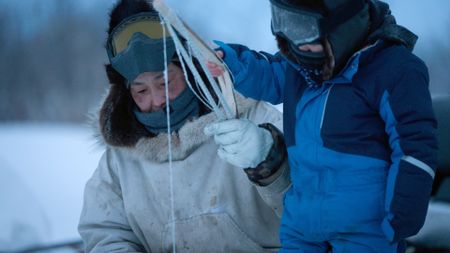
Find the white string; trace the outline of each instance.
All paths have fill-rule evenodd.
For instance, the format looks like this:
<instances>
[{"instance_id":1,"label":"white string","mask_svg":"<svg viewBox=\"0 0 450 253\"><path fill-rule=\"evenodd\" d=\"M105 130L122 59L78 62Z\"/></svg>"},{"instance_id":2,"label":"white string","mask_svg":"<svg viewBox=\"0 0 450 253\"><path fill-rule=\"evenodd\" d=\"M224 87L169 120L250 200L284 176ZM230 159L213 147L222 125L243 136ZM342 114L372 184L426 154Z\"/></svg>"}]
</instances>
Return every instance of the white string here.
<instances>
[{"instance_id":1,"label":"white string","mask_svg":"<svg viewBox=\"0 0 450 253\"><path fill-rule=\"evenodd\" d=\"M180 58L180 56L177 52L177 55L179 55L180 61L184 75L186 81L189 87L197 98L199 99L199 101L212 111L213 109L211 105L209 104L208 103L206 98L199 92L199 94L196 92L201 90L197 88L199 87L198 86L196 79L194 78L196 85L196 87L197 89L194 89L189 79L187 72L186 67L182 58Z\"/></svg>"},{"instance_id":2,"label":"white string","mask_svg":"<svg viewBox=\"0 0 450 253\"><path fill-rule=\"evenodd\" d=\"M226 117L221 110L212 97L204 82L201 77L192 60L189 56L186 50L183 46L178 36L172 27L168 20L161 16L164 20L171 35L174 41L178 57L181 59L185 59L188 66L206 97L209 103L213 107L213 111L220 120L226 119ZM218 94L217 94L220 100L221 94L220 89ZM207 68L201 64L202 68L205 69ZM216 93L217 93L217 90L213 88ZM204 72L208 74L208 70ZM201 59L198 60L201 61Z\"/></svg>"},{"instance_id":3,"label":"white string","mask_svg":"<svg viewBox=\"0 0 450 253\"><path fill-rule=\"evenodd\" d=\"M169 32L170 32L174 41L176 47L176 51L179 58L185 60L195 79L197 83L200 87L203 93L206 97L209 103L209 104L213 109L213 110L219 119L225 119L225 115L223 115L223 113L217 105L215 101L211 95L199 73L193 62L192 58L189 58L189 57L178 36L176 33L170 25L168 25ZM169 21L165 20L166 24Z\"/></svg>"},{"instance_id":4,"label":"white string","mask_svg":"<svg viewBox=\"0 0 450 253\"><path fill-rule=\"evenodd\" d=\"M187 73L183 59L185 59L188 66L192 71L194 78L197 90L200 91L203 89L198 85L199 80L204 83L194 64L193 64L191 48L187 46L189 51L190 52L186 53L186 49L183 44L179 38L178 33L175 32L169 20L163 17L169 29L169 32L173 38L175 44L178 57L182 63L183 70L185 74L185 77L188 77ZM203 93L196 94L200 101L209 101L210 105L208 102L205 102L205 105L212 110L211 105L215 103L214 99L209 99L204 96L205 92L201 92ZM180 53L180 47L184 51ZM206 89L208 94L210 94L208 89Z\"/></svg>"},{"instance_id":5,"label":"white string","mask_svg":"<svg viewBox=\"0 0 450 253\"><path fill-rule=\"evenodd\" d=\"M212 87L223 107L225 111L226 115L228 119L233 118L233 114L220 89L219 86L216 81L212 75L208 70L208 69L206 65L206 60L196 47L192 42L188 40L188 42L191 47L192 51L198 60L199 63L203 70L207 70L208 71L204 71L205 74Z\"/></svg>"},{"instance_id":6,"label":"white string","mask_svg":"<svg viewBox=\"0 0 450 253\"><path fill-rule=\"evenodd\" d=\"M176 225L175 221L174 200L173 174L172 161L172 151L171 142L172 144L171 136L170 113L169 98L168 75L167 53L166 32L165 25L163 20L160 15L161 24L163 29L164 58L164 62L165 66L164 73L166 105L167 125L168 144L168 148L169 152L168 151L170 182L170 189L171 209L172 231L172 242L173 252L176 253Z\"/></svg>"},{"instance_id":7,"label":"white string","mask_svg":"<svg viewBox=\"0 0 450 253\"><path fill-rule=\"evenodd\" d=\"M192 60L193 56L192 54L192 50L190 46L188 44L188 54L190 59ZM195 81L195 83L197 90L201 91L201 88L200 90L199 85L196 79L194 79ZM206 101L207 99L203 93L200 93L201 97ZM210 108L211 110L213 109L211 108Z\"/></svg>"},{"instance_id":8,"label":"white string","mask_svg":"<svg viewBox=\"0 0 450 253\"><path fill-rule=\"evenodd\" d=\"M186 66L183 60L178 52L177 53L177 54L180 60L185 79L188 85L195 95L199 100L199 101L212 111L213 109L211 105L207 102L208 99L204 96L200 89L196 78L194 78L195 90L189 79L189 76L187 71ZM192 61L192 56L189 52L189 57ZM178 48L175 49L178 50Z\"/></svg>"}]
</instances>

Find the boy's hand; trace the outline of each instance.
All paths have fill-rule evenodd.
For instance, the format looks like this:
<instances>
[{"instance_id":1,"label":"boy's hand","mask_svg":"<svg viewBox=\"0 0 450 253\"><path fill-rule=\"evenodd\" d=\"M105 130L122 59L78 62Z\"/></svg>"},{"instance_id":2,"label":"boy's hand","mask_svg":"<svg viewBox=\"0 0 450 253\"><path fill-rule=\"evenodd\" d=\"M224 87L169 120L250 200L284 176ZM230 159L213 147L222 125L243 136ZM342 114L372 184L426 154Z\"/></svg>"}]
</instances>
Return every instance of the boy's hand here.
<instances>
[{"instance_id":1,"label":"boy's hand","mask_svg":"<svg viewBox=\"0 0 450 253\"><path fill-rule=\"evenodd\" d=\"M207 62L207 66L210 72L213 76L213 77L217 77L221 76L224 72L224 71L223 67L213 62L209 61ZM216 50L216 54L221 60L224 56L224 54L222 51L218 50L217 52Z\"/></svg>"}]
</instances>

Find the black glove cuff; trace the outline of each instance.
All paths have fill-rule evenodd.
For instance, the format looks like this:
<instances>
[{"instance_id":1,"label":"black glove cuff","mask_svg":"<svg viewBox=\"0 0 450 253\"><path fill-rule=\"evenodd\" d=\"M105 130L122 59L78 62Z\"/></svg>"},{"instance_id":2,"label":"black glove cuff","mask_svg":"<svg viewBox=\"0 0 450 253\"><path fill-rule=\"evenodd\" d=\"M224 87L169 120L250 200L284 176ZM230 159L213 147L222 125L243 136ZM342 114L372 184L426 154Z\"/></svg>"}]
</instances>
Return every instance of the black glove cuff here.
<instances>
[{"instance_id":1,"label":"black glove cuff","mask_svg":"<svg viewBox=\"0 0 450 253\"><path fill-rule=\"evenodd\" d=\"M244 169L244 171L252 182L259 184L261 180L268 178L276 173L283 163L287 157L287 151L282 132L273 125L269 123L259 124L259 127L266 129L271 133L274 142L265 160L263 161L254 168L248 168Z\"/></svg>"}]
</instances>

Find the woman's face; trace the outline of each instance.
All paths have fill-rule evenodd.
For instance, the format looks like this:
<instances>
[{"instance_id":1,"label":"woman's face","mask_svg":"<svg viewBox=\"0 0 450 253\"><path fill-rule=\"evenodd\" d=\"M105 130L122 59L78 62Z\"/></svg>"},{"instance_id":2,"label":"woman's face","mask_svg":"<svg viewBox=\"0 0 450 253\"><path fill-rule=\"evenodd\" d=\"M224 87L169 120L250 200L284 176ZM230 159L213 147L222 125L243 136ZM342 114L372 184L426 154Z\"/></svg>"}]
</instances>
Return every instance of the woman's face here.
<instances>
[{"instance_id":1,"label":"woman's face","mask_svg":"<svg viewBox=\"0 0 450 253\"><path fill-rule=\"evenodd\" d=\"M160 110L164 108L166 104L165 89L165 81L163 72L143 72L131 83L130 90L132 97L139 109L143 112L152 112ZM172 63L170 63L168 67L168 76L169 100L172 101L182 93L186 87L186 84L183 71L177 66Z\"/></svg>"}]
</instances>

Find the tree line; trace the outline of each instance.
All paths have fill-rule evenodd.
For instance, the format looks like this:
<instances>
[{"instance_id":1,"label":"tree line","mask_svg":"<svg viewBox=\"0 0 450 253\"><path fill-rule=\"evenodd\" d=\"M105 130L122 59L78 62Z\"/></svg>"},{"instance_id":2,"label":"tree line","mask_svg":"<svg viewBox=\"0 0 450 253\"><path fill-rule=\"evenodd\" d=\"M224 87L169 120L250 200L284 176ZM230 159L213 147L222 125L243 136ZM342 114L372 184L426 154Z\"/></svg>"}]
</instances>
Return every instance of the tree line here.
<instances>
[{"instance_id":1,"label":"tree line","mask_svg":"<svg viewBox=\"0 0 450 253\"><path fill-rule=\"evenodd\" d=\"M7 8L0 8L0 85L0 122L11 121L55 121L84 122L88 113L98 107L103 94L108 86L104 68L107 58L103 45L106 37L107 17L108 8L103 5L99 5L95 8L81 10L75 1L48 0L44 3L38 0L35 4L50 4L54 7L46 13L34 30L26 30L27 22L33 22L34 16L30 15L25 16L11 11ZM433 94L450 93L448 82L450 75L448 68L450 61L450 34L447 30L447 40L439 40L416 49L415 53L425 61L429 69L431 82L430 89Z\"/></svg>"}]
</instances>

